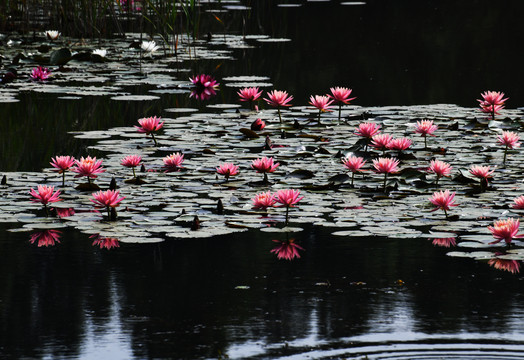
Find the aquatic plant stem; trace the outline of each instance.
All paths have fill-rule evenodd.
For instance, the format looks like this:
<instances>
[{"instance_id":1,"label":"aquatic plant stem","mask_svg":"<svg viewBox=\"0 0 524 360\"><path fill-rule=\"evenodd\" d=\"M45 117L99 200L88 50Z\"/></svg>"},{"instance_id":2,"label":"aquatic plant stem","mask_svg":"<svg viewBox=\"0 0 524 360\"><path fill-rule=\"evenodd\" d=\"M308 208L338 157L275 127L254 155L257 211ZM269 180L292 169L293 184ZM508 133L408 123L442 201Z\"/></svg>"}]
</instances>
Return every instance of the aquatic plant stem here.
<instances>
[{"instance_id":1,"label":"aquatic plant stem","mask_svg":"<svg viewBox=\"0 0 524 360\"><path fill-rule=\"evenodd\" d=\"M158 145L158 144L154 135L155 134L151 132L151 135L154 142L154 146L157 147Z\"/></svg>"},{"instance_id":2,"label":"aquatic plant stem","mask_svg":"<svg viewBox=\"0 0 524 360\"><path fill-rule=\"evenodd\" d=\"M288 225L288 220L289 210L289 206L286 206L286 211L285 224L286 228Z\"/></svg>"},{"instance_id":3,"label":"aquatic plant stem","mask_svg":"<svg viewBox=\"0 0 524 360\"><path fill-rule=\"evenodd\" d=\"M352 172L351 182L351 186L354 186L354 180L355 172Z\"/></svg>"},{"instance_id":4,"label":"aquatic plant stem","mask_svg":"<svg viewBox=\"0 0 524 360\"><path fill-rule=\"evenodd\" d=\"M341 112L342 102L339 102L339 110L338 121L338 125L340 125L341 116Z\"/></svg>"},{"instance_id":5,"label":"aquatic plant stem","mask_svg":"<svg viewBox=\"0 0 524 360\"><path fill-rule=\"evenodd\" d=\"M282 119L280 109L280 107L277 107L277 109L279 117L280 122L282 125Z\"/></svg>"},{"instance_id":6,"label":"aquatic plant stem","mask_svg":"<svg viewBox=\"0 0 524 360\"><path fill-rule=\"evenodd\" d=\"M136 179L135 167L132 167L133 174L133 178Z\"/></svg>"},{"instance_id":7,"label":"aquatic plant stem","mask_svg":"<svg viewBox=\"0 0 524 360\"><path fill-rule=\"evenodd\" d=\"M65 187L65 171L63 171L62 176L63 174L62 181L62 187Z\"/></svg>"},{"instance_id":8,"label":"aquatic plant stem","mask_svg":"<svg viewBox=\"0 0 524 360\"><path fill-rule=\"evenodd\" d=\"M507 144L504 151L503 165L505 166L506 159L508 147Z\"/></svg>"},{"instance_id":9,"label":"aquatic plant stem","mask_svg":"<svg viewBox=\"0 0 524 360\"><path fill-rule=\"evenodd\" d=\"M384 192L386 192L386 186L388 173L386 171L385 173L384 180L383 189L384 187Z\"/></svg>"}]
</instances>

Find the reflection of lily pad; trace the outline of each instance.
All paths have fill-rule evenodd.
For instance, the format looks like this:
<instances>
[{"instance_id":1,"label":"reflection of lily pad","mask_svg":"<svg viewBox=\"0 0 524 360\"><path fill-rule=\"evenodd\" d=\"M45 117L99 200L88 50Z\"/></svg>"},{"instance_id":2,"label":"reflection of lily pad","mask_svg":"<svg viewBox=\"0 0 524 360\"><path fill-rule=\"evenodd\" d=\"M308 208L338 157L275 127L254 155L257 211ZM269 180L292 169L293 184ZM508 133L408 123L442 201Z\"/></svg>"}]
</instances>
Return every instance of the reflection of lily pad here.
<instances>
[{"instance_id":1,"label":"reflection of lily pad","mask_svg":"<svg viewBox=\"0 0 524 360\"><path fill-rule=\"evenodd\" d=\"M303 229L298 227L286 227L282 228L274 227L268 227L260 229L260 231L271 233L284 233L299 232L303 231Z\"/></svg>"},{"instance_id":2,"label":"reflection of lily pad","mask_svg":"<svg viewBox=\"0 0 524 360\"><path fill-rule=\"evenodd\" d=\"M159 96L147 95L121 95L119 96L115 96L111 97L111 100L122 101L146 101L157 100L161 98Z\"/></svg>"}]
</instances>

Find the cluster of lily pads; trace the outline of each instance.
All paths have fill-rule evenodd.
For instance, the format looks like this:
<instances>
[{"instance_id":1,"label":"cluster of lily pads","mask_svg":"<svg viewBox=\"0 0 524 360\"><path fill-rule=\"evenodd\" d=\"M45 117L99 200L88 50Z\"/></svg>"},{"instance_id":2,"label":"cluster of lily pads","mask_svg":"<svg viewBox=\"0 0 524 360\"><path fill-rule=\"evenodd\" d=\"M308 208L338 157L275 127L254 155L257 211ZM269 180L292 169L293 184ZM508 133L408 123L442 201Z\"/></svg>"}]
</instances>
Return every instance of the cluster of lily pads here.
<instances>
[{"instance_id":1,"label":"cluster of lily pads","mask_svg":"<svg viewBox=\"0 0 524 360\"><path fill-rule=\"evenodd\" d=\"M205 237L252 229L285 235L274 252L284 259L297 258L302 247L288 235L301 230L300 223L330 228L335 236L388 236L430 238L435 245L461 248L448 254L487 260L494 266L516 270L524 257L518 237L518 217L522 201L518 165L523 156L517 151L522 111L504 109L504 93L486 91L479 102L481 110L448 105L381 107L363 107L352 105L352 89L334 86L327 95L311 95L307 106L291 105L293 97L285 91L271 90L263 97L264 77L224 77L225 86L237 88L240 104L249 104L247 110L238 104L208 104L209 113L190 108L168 108L161 117L139 118L139 126L75 133L75 137L97 140L90 148L106 155L98 159L88 156L78 160L53 158L53 168L40 173L10 173L3 191L7 201L0 205L4 211L1 221L25 223L23 230L55 231L32 239L46 245L57 241L57 228L71 226L93 236L96 245L110 248L119 242L152 242L172 238ZM198 74L185 81L172 82L164 75L162 82L188 93L190 98L205 102L217 94L220 84L210 75ZM36 194L35 200L45 205L43 210L33 205L13 208L12 201L27 198L28 187ZM66 173L70 170L88 182L73 185ZM31 89L41 91L52 84L37 80ZM141 43L143 52L159 50L155 43ZM493 237L512 245L504 250L493 243ZM264 175L262 182L252 176L255 171ZM287 208L285 213L273 209L276 205ZM35 74L44 74L50 71L36 68ZM154 101L155 97L141 97L141 101ZM129 178L125 168L132 168L133 177ZM444 211L444 216L432 215L439 209ZM51 171L59 172L61 179L57 180ZM289 220L289 212L293 207L295 215ZM116 218L116 207L123 208Z\"/></svg>"},{"instance_id":2,"label":"cluster of lily pads","mask_svg":"<svg viewBox=\"0 0 524 360\"><path fill-rule=\"evenodd\" d=\"M239 119L256 118L248 123L258 131L274 127L273 131L259 134L252 130L248 132L246 128L237 128L240 141L251 142L265 135L264 145L246 150L255 154L267 152L275 155L260 157L251 160L250 168L264 174L264 181L252 181L246 184L231 182L230 177L239 175L239 166L228 162L216 164L215 172L226 177L223 181L216 180L213 186L218 186L225 194L215 195L218 199L216 207L210 211L227 218L222 199L228 191L243 192L252 188L270 188L288 182L280 179L277 183L271 183L266 174L275 172L280 164L274 161L274 156L282 154L282 159L289 158L289 145L282 144L276 145L269 138L279 138L284 142L289 139L298 139L296 132L306 129L312 131L331 132L344 129L349 136L353 135L356 141L349 151L339 151L330 157L337 159L340 169L344 167L352 173L350 185L344 185L349 178L346 174L339 174L331 177L326 185L314 186L303 184L301 189L314 199L316 194L328 192L331 198L339 192L353 194L360 192L364 196L376 198L378 204L382 201L392 201L408 197L409 191L398 189L399 179L388 183L388 176L406 175L408 171L402 171L398 164L408 165L412 160L416 160L415 153L421 151L432 158L428 165L416 168L409 168L409 176L405 180L424 182L423 188L439 187L439 180L443 177L450 177L452 168L450 164L436 158L444 149L431 149L427 147L426 136L434 136L439 127L434 123L438 120L421 119L412 124L414 134L420 134L424 139L423 147L413 149L413 140L406 137L395 137L388 133L381 133L381 128L388 127L393 134L396 129L386 122L379 123L361 119L370 116L363 112L356 116L346 116L345 125L331 123L327 125L306 116L303 121L308 125L300 125L301 117L295 118L295 123L291 126L282 123L280 108L276 106L280 125L272 124L272 111L258 109L258 105L251 105L252 110L235 116ZM246 216L255 213L259 222L255 227L274 230L280 228L272 226L279 217L267 211L277 203L286 207L285 226L278 231L290 232L294 229L287 226L289 208L295 206L302 198L298 189L277 189L274 195L269 191L262 191L254 194L251 198L251 205L245 204L241 207L247 224L225 220L224 225L233 229L246 229L252 227L253 218ZM128 155L121 160L120 165L133 168L133 178L125 181L131 186L146 187L153 172L160 177L170 174L185 178L189 171L188 166L182 166L186 154L191 160L203 156L214 156L218 153L209 148L195 151L187 147L163 157L163 166L146 169L139 154ZM171 137L179 138L187 133L175 124L183 122L194 123L197 114L185 119L164 119L163 123L159 117L141 118L135 130L150 137L153 141L153 147L145 144L138 147L144 152L152 153L173 147ZM459 235L451 229L454 224L460 224L459 216L448 217L447 211L454 205L455 194L446 189L435 192L428 200L436 207L432 210L443 209L448 221L444 224L439 222L437 227L450 227L449 232L433 232L431 237L434 244L441 246L454 246ZM457 180L469 183L466 195L472 196L484 194L496 190L488 184L488 178L493 178L494 171L488 166L472 165L469 169L469 175L482 179L478 185L461 174ZM65 165L59 166L60 156L53 160L53 165L64 177L66 170L70 168L80 176L87 176L88 184L94 175L102 172L96 159L87 158L76 161L76 166L72 166L71 159L66 157ZM504 239L508 245L518 237L518 221L511 218L506 220L498 220L489 228L496 240L484 245L489 246ZM91 201L98 207L107 207L107 220L115 219L110 210L116 208L124 198L115 189L93 193ZM385 175L381 186L355 188L354 183L355 174L365 175L364 165L369 158L373 160L374 173ZM291 259L299 256L298 250L304 249L293 239L288 238L284 241L277 240L280 244L274 250L280 258ZM481 254L488 258L491 265L515 271L519 268L517 260L512 259L515 255L498 253L494 255ZM497 138L497 142L505 146L503 166L505 165L507 151L518 147L518 134L504 130ZM257 87L239 89L240 100L255 102L262 93ZM271 105L288 103L290 96L283 92L274 91L269 93L266 102ZM197 209L196 215L190 222L189 231L198 232L206 228L206 220L199 220L195 228L195 218L199 218ZM288 175L295 173L298 178L313 178L317 173L307 169L294 169ZM191 79L194 84L194 79L205 79L206 84L216 90L217 84L212 77L200 75ZM165 140L157 141L161 130L168 130L170 122L177 131L171 132ZM316 135L312 137L301 134L303 138L329 145L329 139ZM405 227L400 235L405 236L410 235L425 236ZM523 197L516 197L513 209L520 209ZM319 212L327 214L336 210L325 203L326 208ZM361 205L347 207L357 213L365 208ZM434 184L426 180L426 175L436 174ZM336 235L351 235L352 231L336 231ZM134 169L142 165L141 175L137 176ZM186 186L178 181L174 188L182 189ZM315 223L321 224L325 221L316 215ZM115 239L114 235L105 237L98 234L98 238ZM200 128L214 116L212 116L196 127ZM357 125L351 129L346 125L352 122ZM354 231L354 235L363 235L362 230ZM47 189L50 200L55 195ZM197 167L195 171L211 172ZM384 231L391 231L391 225L385 227ZM347 95L351 90L343 88L332 89L343 89ZM359 203L358 194L352 201ZM323 104L325 113L331 110ZM187 216L188 212L181 212L180 216ZM293 167L287 159L284 164ZM86 169L85 162L93 166ZM210 180L201 179L205 185ZM244 151L240 146L240 158ZM423 228L432 228L429 223ZM228 134L216 131L223 136ZM496 119L487 119L489 123ZM208 86L199 84L204 89ZM521 256L519 249L516 256ZM100 150L107 149L103 145ZM502 264L509 264L506 268ZM202 128L195 132L200 133ZM220 147L218 143L213 144Z\"/></svg>"}]
</instances>

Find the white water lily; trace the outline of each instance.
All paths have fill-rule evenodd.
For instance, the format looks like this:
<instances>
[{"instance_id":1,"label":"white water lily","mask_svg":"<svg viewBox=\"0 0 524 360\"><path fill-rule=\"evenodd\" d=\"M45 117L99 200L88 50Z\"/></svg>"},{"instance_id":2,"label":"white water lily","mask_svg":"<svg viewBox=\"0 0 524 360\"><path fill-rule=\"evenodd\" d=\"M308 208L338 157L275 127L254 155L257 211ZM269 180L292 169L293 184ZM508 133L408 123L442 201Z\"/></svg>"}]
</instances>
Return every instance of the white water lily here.
<instances>
[{"instance_id":1,"label":"white water lily","mask_svg":"<svg viewBox=\"0 0 524 360\"><path fill-rule=\"evenodd\" d=\"M105 58L106 54L107 54L107 50L103 49L96 49L92 51L92 55L97 55L103 58Z\"/></svg>"},{"instance_id":2,"label":"white water lily","mask_svg":"<svg viewBox=\"0 0 524 360\"><path fill-rule=\"evenodd\" d=\"M141 45L141 49L146 52L152 53L156 51L161 47L157 46L155 41L143 41Z\"/></svg>"},{"instance_id":3,"label":"white water lily","mask_svg":"<svg viewBox=\"0 0 524 360\"><path fill-rule=\"evenodd\" d=\"M61 34L59 31L55 30L47 30L45 33L46 37L51 40L55 40L58 39Z\"/></svg>"}]
</instances>

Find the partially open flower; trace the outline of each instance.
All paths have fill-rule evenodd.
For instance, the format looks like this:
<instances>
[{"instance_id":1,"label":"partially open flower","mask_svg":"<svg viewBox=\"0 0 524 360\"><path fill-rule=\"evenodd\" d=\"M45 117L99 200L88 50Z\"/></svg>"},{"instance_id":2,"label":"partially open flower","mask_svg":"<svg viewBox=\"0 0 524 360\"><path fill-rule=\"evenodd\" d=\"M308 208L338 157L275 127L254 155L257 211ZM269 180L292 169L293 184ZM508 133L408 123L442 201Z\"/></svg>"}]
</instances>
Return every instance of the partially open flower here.
<instances>
[{"instance_id":1,"label":"partially open flower","mask_svg":"<svg viewBox=\"0 0 524 360\"><path fill-rule=\"evenodd\" d=\"M239 95L240 101L248 101L252 102L258 100L262 94L262 90L259 90L259 87L246 87L241 89L236 93Z\"/></svg>"}]
</instances>

